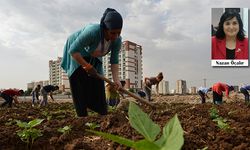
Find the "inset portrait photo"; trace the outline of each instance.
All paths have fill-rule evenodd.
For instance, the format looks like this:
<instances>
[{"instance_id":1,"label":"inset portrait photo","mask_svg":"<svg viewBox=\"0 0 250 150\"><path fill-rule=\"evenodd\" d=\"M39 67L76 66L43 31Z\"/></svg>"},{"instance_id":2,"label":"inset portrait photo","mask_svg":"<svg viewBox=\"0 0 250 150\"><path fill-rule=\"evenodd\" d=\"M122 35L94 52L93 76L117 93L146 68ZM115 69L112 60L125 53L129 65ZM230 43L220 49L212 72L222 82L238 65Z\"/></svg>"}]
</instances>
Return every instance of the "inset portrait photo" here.
<instances>
[{"instance_id":1,"label":"inset portrait photo","mask_svg":"<svg viewBox=\"0 0 250 150\"><path fill-rule=\"evenodd\" d=\"M237 67L242 66L248 66L249 53L248 44L248 8L212 8L212 12L211 39L211 66L233 66Z\"/></svg>"}]
</instances>

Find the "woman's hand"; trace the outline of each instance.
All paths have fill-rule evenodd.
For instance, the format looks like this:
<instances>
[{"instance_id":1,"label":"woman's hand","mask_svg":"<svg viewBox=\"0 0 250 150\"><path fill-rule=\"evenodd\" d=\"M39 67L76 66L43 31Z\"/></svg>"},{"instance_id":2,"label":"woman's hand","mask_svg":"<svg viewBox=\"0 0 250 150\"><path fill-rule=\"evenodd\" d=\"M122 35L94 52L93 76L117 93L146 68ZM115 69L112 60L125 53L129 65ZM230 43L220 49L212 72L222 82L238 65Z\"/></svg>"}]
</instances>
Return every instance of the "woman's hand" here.
<instances>
[{"instance_id":1,"label":"woman's hand","mask_svg":"<svg viewBox=\"0 0 250 150\"><path fill-rule=\"evenodd\" d=\"M97 71L92 65L88 64L87 65L83 67L88 74L93 77L97 77L97 73L98 75Z\"/></svg>"},{"instance_id":2,"label":"woman's hand","mask_svg":"<svg viewBox=\"0 0 250 150\"><path fill-rule=\"evenodd\" d=\"M114 81L115 86L114 84L116 90L118 90L122 88L121 82L118 80Z\"/></svg>"}]
</instances>

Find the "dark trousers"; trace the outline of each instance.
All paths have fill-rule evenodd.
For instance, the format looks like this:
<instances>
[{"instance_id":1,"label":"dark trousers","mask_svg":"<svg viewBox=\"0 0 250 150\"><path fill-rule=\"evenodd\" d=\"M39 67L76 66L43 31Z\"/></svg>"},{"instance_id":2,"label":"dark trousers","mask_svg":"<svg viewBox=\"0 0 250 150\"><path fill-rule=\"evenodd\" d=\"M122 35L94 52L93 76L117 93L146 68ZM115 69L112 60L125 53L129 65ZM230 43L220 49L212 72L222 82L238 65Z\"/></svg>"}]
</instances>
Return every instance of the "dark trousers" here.
<instances>
[{"instance_id":1,"label":"dark trousers","mask_svg":"<svg viewBox=\"0 0 250 150\"><path fill-rule=\"evenodd\" d=\"M249 95L248 91L244 88L240 88L240 92L244 94L245 98L245 102L249 102Z\"/></svg>"},{"instance_id":2,"label":"dark trousers","mask_svg":"<svg viewBox=\"0 0 250 150\"><path fill-rule=\"evenodd\" d=\"M39 101L39 94L36 92L32 92L32 104L35 104L35 100Z\"/></svg>"},{"instance_id":3,"label":"dark trousers","mask_svg":"<svg viewBox=\"0 0 250 150\"><path fill-rule=\"evenodd\" d=\"M144 90L149 101L151 101L151 92L152 88L146 85L144 86Z\"/></svg>"},{"instance_id":4,"label":"dark trousers","mask_svg":"<svg viewBox=\"0 0 250 150\"><path fill-rule=\"evenodd\" d=\"M89 108L98 113L102 115L106 115L107 113L107 107L105 95L105 90L104 83L105 82L100 79L95 78L88 75L84 69L80 66L79 68L75 70L75 72L71 75L69 79L72 95L73 101L76 111L76 112L79 117L85 116L89 115L87 113L87 108Z\"/></svg>"},{"instance_id":5,"label":"dark trousers","mask_svg":"<svg viewBox=\"0 0 250 150\"><path fill-rule=\"evenodd\" d=\"M205 94L201 91L199 89L198 93L201 97L201 102L204 103L205 103Z\"/></svg>"},{"instance_id":6,"label":"dark trousers","mask_svg":"<svg viewBox=\"0 0 250 150\"><path fill-rule=\"evenodd\" d=\"M12 107L13 97L10 96L4 93L0 93L2 94L0 96L6 101L0 105L3 107L7 104L9 104L9 107Z\"/></svg>"},{"instance_id":7,"label":"dark trousers","mask_svg":"<svg viewBox=\"0 0 250 150\"><path fill-rule=\"evenodd\" d=\"M219 102L219 104L223 102L222 101L223 94L219 95L217 92L213 91L213 102L214 104L218 104Z\"/></svg>"}]
</instances>

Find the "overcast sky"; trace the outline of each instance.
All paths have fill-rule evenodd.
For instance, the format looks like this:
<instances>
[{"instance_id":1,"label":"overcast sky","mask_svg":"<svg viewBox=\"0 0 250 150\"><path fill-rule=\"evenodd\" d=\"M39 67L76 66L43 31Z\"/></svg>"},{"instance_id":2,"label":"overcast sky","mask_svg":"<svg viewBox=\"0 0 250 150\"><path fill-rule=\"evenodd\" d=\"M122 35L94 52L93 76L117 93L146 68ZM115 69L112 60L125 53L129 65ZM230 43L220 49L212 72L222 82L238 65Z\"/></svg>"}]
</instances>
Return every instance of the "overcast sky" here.
<instances>
[{"instance_id":1,"label":"overcast sky","mask_svg":"<svg viewBox=\"0 0 250 150\"><path fill-rule=\"evenodd\" d=\"M187 86L202 86L204 77L207 79L207 85L210 86L214 83L219 81L231 84L250 84L250 71L249 67L239 68L215 68L211 67L210 55L211 39L210 41L211 8L230 7L235 7L250 8L250 0L108 0L49 0L0 0L0 41L0 88L22 88L26 89L27 83L32 81L49 80L49 74L48 61L62 55L65 41L70 34L90 23L98 23L103 13L107 7L115 8L123 16L124 22L122 33L123 40L129 40L143 46L143 76L154 76L161 71L164 73L164 79L170 82L170 89L175 88L176 80L182 79L187 81Z\"/></svg>"}]
</instances>

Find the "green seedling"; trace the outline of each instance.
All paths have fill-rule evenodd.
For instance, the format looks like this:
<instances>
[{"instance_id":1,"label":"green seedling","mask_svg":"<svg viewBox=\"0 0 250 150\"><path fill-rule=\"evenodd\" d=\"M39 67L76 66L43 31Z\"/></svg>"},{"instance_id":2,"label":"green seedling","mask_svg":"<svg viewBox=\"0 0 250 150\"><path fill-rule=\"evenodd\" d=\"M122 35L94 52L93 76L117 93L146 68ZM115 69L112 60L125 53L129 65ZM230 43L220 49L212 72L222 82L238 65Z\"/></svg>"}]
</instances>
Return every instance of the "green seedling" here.
<instances>
[{"instance_id":1,"label":"green seedling","mask_svg":"<svg viewBox=\"0 0 250 150\"><path fill-rule=\"evenodd\" d=\"M225 130L229 130L230 128L229 124L227 122L226 124L227 120L221 117L217 117L219 118L213 119L213 121L217 122L217 125L220 129Z\"/></svg>"},{"instance_id":2,"label":"green seedling","mask_svg":"<svg viewBox=\"0 0 250 150\"><path fill-rule=\"evenodd\" d=\"M99 114L93 111L89 111L88 113L90 117L91 116L97 115Z\"/></svg>"},{"instance_id":3,"label":"green seedling","mask_svg":"<svg viewBox=\"0 0 250 150\"><path fill-rule=\"evenodd\" d=\"M70 125L68 126L64 126L63 128L59 128L57 131L62 133L65 134L69 134L72 129L72 126Z\"/></svg>"},{"instance_id":4,"label":"green seedling","mask_svg":"<svg viewBox=\"0 0 250 150\"><path fill-rule=\"evenodd\" d=\"M217 122L217 126L221 129L223 130L227 130L231 128L230 127L227 123L226 124L227 120L219 116L218 112L219 112L215 107L211 107L213 108L210 108L210 116L212 120L213 118L213 121ZM232 111L231 113L229 112L228 114L234 113L236 111Z\"/></svg>"},{"instance_id":5,"label":"green seedling","mask_svg":"<svg viewBox=\"0 0 250 150\"><path fill-rule=\"evenodd\" d=\"M51 120L52 116L46 111L43 111L42 113L46 118L48 121Z\"/></svg>"},{"instance_id":6,"label":"green seedling","mask_svg":"<svg viewBox=\"0 0 250 150\"><path fill-rule=\"evenodd\" d=\"M110 112L114 112L116 109L116 107L108 106L108 111Z\"/></svg>"},{"instance_id":7,"label":"green seedling","mask_svg":"<svg viewBox=\"0 0 250 150\"><path fill-rule=\"evenodd\" d=\"M17 133L17 134L23 142L27 143L27 148L33 149L32 148L32 146L34 142L38 137L42 136L41 130L33 128L36 126L41 124L41 122L45 119L35 119L31 121L30 120L27 124L27 122L23 122L18 120L16 121L18 126L21 128L22 128L22 130L18 130Z\"/></svg>"},{"instance_id":8,"label":"green seedling","mask_svg":"<svg viewBox=\"0 0 250 150\"><path fill-rule=\"evenodd\" d=\"M92 129L92 130L100 127L100 125L94 122L90 123L88 122L84 124L87 126L91 129Z\"/></svg>"},{"instance_id":9,"label":"green seedling","mask_svg":"<svg viewBox=\"0 0 250 150\"><path fill-rule=\"evenodd\" d=\"M219 117L218 112L219 112L215 107L211 107L213 108L210 108L209 115L210 113L210 118L213 119L215 119Z\"/></svg>"},{"instance_id":10,"label":"green seedling","mask_svg":"<svg viewBox=\"0 0 250 150\"><path fill-rule=\"evenodd\" d=\"M7 126L14 125L16 123L16 119L9 118L8 120L9 121L4 124Z\"/></svg>"},{"instance_id":11,"label":"green seedling","mask_svg":"<svg viewBox=\"0 0 250 150\"><path fill-rule=\"evenodd\" d=\"M138 132L146 138L138 141L135 141L121 137L117 135L114 135L107 133L91 130L86 129L86 131L93 133L108 139L113 140L113 141L133 148L137 150L180 150L182 147L184 143L183 130L179 121L177 114L163 127L163 133L162 133L160 138L157 138L161 130L159 125L154 123L149 117L148 114L144 113L135 103L131 102L130 101L128 116L129 114L129 121L131 126Z\"/></svg>"}]
</instances>

